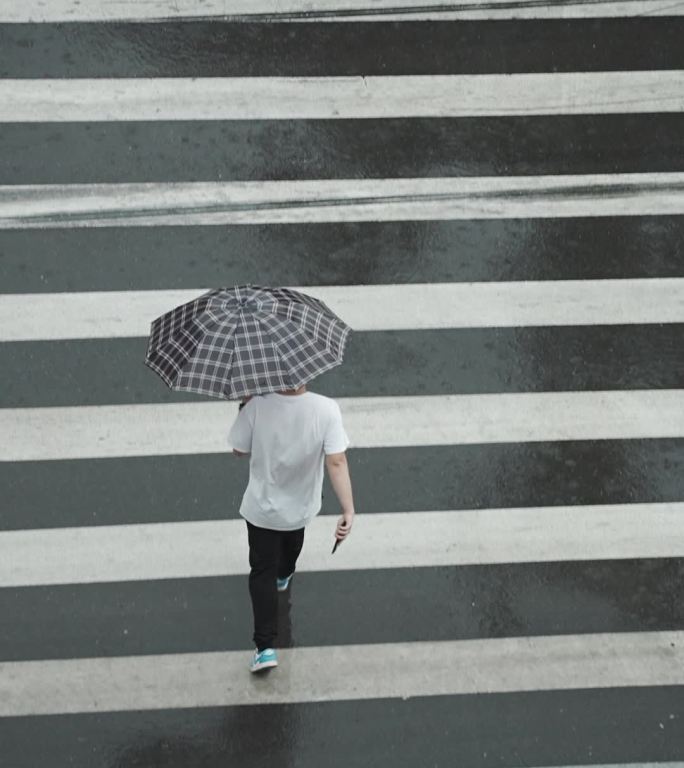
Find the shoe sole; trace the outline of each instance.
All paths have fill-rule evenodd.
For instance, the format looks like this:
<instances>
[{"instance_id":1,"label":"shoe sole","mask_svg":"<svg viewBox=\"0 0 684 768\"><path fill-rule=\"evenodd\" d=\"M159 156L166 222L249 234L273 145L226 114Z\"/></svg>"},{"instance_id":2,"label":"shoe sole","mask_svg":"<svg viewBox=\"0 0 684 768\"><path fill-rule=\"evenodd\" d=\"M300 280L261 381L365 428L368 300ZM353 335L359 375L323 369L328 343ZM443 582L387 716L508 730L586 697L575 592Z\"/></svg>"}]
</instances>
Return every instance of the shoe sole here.
<instances>
[{"instance_id":1,"label":"shoe sole","mask_svg":"<svg viewBox=\"0 0 684 768\"><path fill-rule=\"evenodd\" d=\"M278 661L269 661L265 662L259 664L255 666L250 666L250 671L255 672L259 671L266 668L270 668L278 666Z\"/></svg>"}]
</instances>

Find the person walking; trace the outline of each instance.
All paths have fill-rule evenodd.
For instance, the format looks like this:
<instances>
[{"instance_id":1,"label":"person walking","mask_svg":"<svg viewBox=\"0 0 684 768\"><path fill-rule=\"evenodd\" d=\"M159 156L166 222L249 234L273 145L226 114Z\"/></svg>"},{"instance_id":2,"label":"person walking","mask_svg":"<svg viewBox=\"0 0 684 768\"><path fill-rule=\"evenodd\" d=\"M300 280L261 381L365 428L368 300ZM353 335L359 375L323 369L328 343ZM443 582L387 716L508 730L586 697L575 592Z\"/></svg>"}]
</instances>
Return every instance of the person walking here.
<instances>
[{"instance_id":1,"label":"person walking","mask_svg":"<svg viewBox=\"0 0 684 768\"><path fill-rule=\"evenodd\" d=\"M153 319L144 362L170 389L242 402L228 436L236 456L250 455L250 479L239 510L248 527L250 568L249 587L253 606L255 654L249 669L253 671L278 665L274 644L277 633L277 590L287 590L303 545L304 528L320 511L324 464L343 510L336 527L336 547L350 532L355 512L345 452L349 444L338 404L332 399L306 390L307 382L341 364L351 327L318 298L289 287L258 286L251 283L213 289Z\"/></svg>"},{"instance_id":2,"label":"person walking","mask_svg":"<svg viewBox=\"0 0 684 768\"><path fill-rule=\"evenodd\" d=\"M250 457L249 481L238 513L246 520L249 546L249 589L253 611L255 652L249 667L252 672L279 665L274 645L277 634L277 591L286 591L296 570L296 563L303 546L305 526L320 512L324 466L343 511L336 524L335 537L341 542L350 534L355 512L346 452L350 442L343 425L340 408L334 399L309 391L304 384L296 390L277 391L245 398L227 437L235 455Z\"/></svg>"}]
</instances>

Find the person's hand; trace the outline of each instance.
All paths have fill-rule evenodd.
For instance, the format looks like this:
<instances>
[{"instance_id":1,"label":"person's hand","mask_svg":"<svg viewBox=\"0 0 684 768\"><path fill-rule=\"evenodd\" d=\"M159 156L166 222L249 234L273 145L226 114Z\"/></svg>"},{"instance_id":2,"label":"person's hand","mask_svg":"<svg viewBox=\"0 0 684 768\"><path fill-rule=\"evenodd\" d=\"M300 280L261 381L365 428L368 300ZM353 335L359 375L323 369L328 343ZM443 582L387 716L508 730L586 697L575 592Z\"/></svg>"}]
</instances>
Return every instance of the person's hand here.
<instances>
[{"instance_id":1,"label":"person's hand","mask_svg":"<svg viewBox=\"0 0 684 768\"><path fill-rule=\"evenodd\" d=\"M342 514L338 520L335 532L336 539L343 541L351 531L354 516L354 512L347 512Z\"/></svg>"}]
</instances>

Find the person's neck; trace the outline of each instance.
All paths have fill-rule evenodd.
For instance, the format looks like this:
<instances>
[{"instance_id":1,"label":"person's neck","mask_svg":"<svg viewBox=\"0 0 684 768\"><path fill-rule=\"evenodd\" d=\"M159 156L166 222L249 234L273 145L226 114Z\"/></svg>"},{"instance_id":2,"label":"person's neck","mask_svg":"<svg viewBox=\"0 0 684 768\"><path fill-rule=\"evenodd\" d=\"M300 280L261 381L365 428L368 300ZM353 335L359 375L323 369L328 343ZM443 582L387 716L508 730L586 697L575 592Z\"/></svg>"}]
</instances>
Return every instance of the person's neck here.
<instances>
[{"instance_id":1,"label":"person's neck","mask_svg":"<svg viewBox=\"0 0 684 768\"><path fill-rule=\"evenodd\" d=\"M302 386L295 390L289 390L279 391L278 394L289 396L293 396L300 395L306 392L306 386L302 384Z\"/></svg>"}]
</instances>

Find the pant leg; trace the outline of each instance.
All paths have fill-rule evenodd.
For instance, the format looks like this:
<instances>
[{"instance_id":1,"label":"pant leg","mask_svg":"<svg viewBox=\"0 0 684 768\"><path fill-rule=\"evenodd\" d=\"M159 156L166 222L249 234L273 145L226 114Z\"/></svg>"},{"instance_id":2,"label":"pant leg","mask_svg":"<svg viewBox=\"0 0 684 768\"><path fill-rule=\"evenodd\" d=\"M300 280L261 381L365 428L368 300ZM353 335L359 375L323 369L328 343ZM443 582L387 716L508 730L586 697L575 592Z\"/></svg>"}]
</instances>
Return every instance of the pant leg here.
<instances>
[{"instance_id":1,"label":"pant leg","mask_svg":"<svg viewBox=\"0 0 684 768\"><path fill-rule=\"evenodd\" d=\"M280 560L278 570L278 578L285 578L294 573L296 567L296 563L303 546L305 528L292 531L282 531L281 534Z\"/></svg>"},{"instance_id":2,"label":"pant leg","mask_svg":"<svg viewBox=\"0 0 684 768\"><path fill-rule=\"evenodd\" d=\"M249 588L252 604L254 620L254 629L253 640L258 650L273 647L277 634L277 611L278 603L276 583L278 563L280 551L280 536L282 532L258 527L246 521L248 530L250 575L249 576Z\"/></svg>"}]
</instances>

